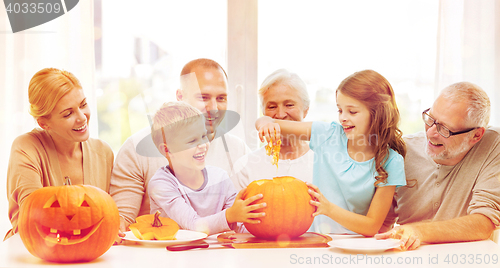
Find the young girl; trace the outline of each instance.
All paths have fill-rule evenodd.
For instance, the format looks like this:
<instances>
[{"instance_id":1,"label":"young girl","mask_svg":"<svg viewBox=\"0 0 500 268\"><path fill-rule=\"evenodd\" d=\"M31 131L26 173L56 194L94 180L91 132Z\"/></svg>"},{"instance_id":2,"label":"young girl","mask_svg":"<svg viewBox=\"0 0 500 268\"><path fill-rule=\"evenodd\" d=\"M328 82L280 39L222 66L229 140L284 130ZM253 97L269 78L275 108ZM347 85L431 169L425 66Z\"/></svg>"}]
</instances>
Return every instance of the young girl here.
<instances>
[{"instance_id":1,"label":"young girl","mask_svg":"<svg viewBox=\"0 0 500 268\"><path fill-rule=\"evenodd\" d=\"M308 184L312 198L311 204L317 207L312 231L324 233L357 233L368 236L373 236L379 231L390 208L396 186L406 185L403 160L406 150L401 131L397 127L399 120L399 112L396 105L393 89L387 80L377 72L370 70L365 70L354 74L343 80L336 91L337 104L340 124L336 122L327 123L321 122L302 122L275 120L268 117L260 117L256 123L261 141L275 142L282 135L294 135L305 140L310 140L309 146L315 153L313 172L313 185Z\"/></svg>"}]
</instances>

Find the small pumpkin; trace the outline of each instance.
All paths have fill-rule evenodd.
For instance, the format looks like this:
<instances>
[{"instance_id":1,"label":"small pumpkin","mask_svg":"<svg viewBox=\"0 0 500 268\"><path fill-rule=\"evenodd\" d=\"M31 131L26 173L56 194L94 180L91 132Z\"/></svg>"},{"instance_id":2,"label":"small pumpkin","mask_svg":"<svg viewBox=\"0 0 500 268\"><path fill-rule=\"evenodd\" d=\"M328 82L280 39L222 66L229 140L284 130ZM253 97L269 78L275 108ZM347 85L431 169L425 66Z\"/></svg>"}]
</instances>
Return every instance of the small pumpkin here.
<instances>
[{"instance_id":1,"label":"small pumpkin","mask_svg":"<svg viewBox=\"0 0 500 268\"><path fill-rule=\"evenodd\" d=\"M254 181L248 185L243 197L243 199L259 194L264 196L253 204L265 202L267 206L254 212L265 212L266 216L259 218L260 222L259 224L244 223L247 230L256 237L273 240L286 238L287 239L297 237L305 233L310 227L314 219L312 215L315 211L315 207L310 204L311 197L308 193L308 186L302 181L290 176L285 176L281 177L276 177L272 179L263 179Z\"/></svg>"},{"instance_id":2,"label":"small pumpkin","mask_svg":"<svg viewBox=\"0 0 500 268\"><path fill-rule=\"evenodd\" d=\"M158 210L155 214L143 215L136 218L136 223L130 225L129 228L138 239L145 240L175 240L175 236L178 232L179 228L178 224L172 219L163 217L159 217L160 213Z\"/></svg>"},{"instance_id":3,"label":"small pumpkin","mask_svg":"<svg viewBox=\"0 0 500 268\"><path fill-rule=\"evenodd\" d=\"M45 260L55 262L83 262L93 260L105 253L113 244L118 234L120 221L118 210L116 204L109 194L99 188L88 185L72 185L68 184L63 186L49 186L41 188L31 193L22 204L19 215L19 233L23 243L30 253Z\"/></svg>"}]
</instances>

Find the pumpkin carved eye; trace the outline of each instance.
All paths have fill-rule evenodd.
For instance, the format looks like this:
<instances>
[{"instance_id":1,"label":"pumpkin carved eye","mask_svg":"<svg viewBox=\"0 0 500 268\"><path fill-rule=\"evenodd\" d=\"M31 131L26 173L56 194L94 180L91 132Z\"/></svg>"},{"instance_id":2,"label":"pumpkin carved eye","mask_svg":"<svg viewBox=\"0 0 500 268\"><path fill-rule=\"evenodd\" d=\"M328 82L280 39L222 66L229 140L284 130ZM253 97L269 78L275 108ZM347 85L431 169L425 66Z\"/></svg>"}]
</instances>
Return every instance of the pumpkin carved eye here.
<instances>
[{"instance_id":1,"label":"pumpkin carved eye","mask_svg":"<svg viewBox=\"0 0 500 268\"><path fill-rule=\"evenodd\" d=\"M96 207L95 203L93 201L89 196L85 194L82 202L79 207Z\"/></svg>"},{"instance_id":2,"label":"pumpkin carved eye","mask_svg":"<svg viewBox=\"0 0 500 268\"><path fill-rule=\"evenodd\" d=\"M56 208L57 207L61 207L57 199L57 197L58 196L54 195L52 197L48 199L46 203L44 204L43 208L48 208L52 207Z\"/></svg>"},{"instance_id":3,"label":"pumpkin carved eye","mask_svg":"<svg viewBox=\"0 0 500 268\"><path fill-rule=\"evenodd\" d=\"M50 207L60 207L60 205L58 201L56 199L55 203L54 201Z\"/></svg>"},{"instance_id":4,"label":"pumpkin carved eye","mask_svg":"<svg viewBox=\"0 0 500 268\"><path fill-rule=\"evenodd\" d=\"M60 208L61 206L58 201L56 195L53 195L45 204L43 207L44 208ZM80 203L80 207L91 207L93 204L92 200L86 195L85 195L83 200L81 204Z\"/></svg>"}]
</instances>

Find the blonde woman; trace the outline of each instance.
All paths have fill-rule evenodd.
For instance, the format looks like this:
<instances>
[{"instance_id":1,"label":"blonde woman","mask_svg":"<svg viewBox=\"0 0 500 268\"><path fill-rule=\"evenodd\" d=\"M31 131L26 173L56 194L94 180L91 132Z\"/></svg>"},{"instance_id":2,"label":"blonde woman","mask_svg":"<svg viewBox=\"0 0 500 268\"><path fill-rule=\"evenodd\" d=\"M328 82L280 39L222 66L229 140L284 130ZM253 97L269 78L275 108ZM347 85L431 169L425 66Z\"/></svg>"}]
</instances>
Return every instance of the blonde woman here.
<instances>
[{"instance_id":1,"label":"blonde woman","mask_svg":"<svg viewBox=\"0 0 500 268\"><path fill-rule=\"evenodd\" d=\"M29 90L30 113L35 119L40 127L21 135L14 140L11 150L7 175L7 193L9 204L9 216L12 226L5 238L9 237L18 232L18 216L20 207L27 196L34 191L42 187L63 185L66 176L71 179L72 184L84 184L96 186L108 192L110 179L113 163L113 153L109 145L100 140L89 138L89 128L90 110L80 82L72 73L54 68L45 68L36 73L30 81Z\"/></svg>"}]
</instances>

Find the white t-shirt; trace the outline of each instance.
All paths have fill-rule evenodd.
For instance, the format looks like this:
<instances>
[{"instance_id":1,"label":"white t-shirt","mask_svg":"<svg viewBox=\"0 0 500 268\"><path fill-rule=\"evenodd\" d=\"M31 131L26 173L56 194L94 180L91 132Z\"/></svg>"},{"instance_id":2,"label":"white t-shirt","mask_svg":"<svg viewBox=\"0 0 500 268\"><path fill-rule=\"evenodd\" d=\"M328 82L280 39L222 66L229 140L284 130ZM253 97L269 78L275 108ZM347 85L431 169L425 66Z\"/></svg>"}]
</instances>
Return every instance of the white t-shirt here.
<instances>
[{"instance_id":1,"label":"white t-shirt","mask_svg":"<svg viewBox=\"0 0 500 268\"><path fill-rule=\"evenodd\" d=\"M272 165L272 156L266 155L265 147L261 147L255 151L242 157L235 163L234 168L235 173L231 177L235 186L238 191L244 188L253 181L266 178L271 179L274 177L285 176L292 176L305 182L312 183L314 156L314 152L310 150L300 157L292 160L288 159L285 160L279 159L277 169L276 165Z\"/></svg>"}]
</instances>

